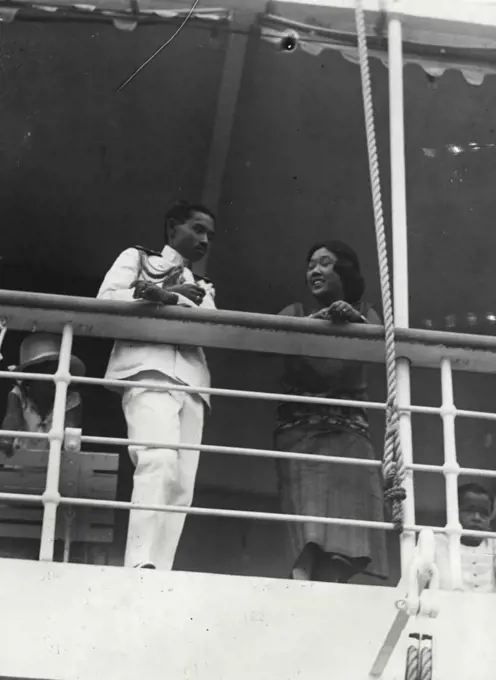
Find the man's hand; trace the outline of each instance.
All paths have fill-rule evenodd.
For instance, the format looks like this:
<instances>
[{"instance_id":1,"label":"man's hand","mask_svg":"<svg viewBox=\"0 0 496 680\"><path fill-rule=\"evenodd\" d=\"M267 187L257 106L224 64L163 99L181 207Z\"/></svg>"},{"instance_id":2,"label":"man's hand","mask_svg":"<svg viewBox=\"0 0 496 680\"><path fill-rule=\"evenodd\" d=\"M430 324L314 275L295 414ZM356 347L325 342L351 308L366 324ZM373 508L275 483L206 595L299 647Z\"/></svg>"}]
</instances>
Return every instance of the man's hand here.
<instances>
[{"instance_id":1,"label":"man's hand","mask_svg":"<svg viewBox=\"0 0 496 680\"><path fill-rule=\"evenodd\" d=\"M205 294L205 290L197 284L187 283L176 285L176 286L167 287L167 292L172 293L179 294L185 297L194 303L200 305L204 298Z\"/></svg>"},{"instance_id":2,"label":"man's hand","mask_svg":"<svg viewBox=\"0 0 496 680\"><path fill-rule=\"evenodd\" d=\"M333 321L335 323L359 323L364 321L362 315L350 304L344 301L336 301L329 307L323 309L312 315L311 318L329 320Z\"/></svg>"},{"instance_id":3,"label":"man's hand","mask_svg":"<svg viewBox=\"0 0 496 680\"><path fill-rule=\"evenodd\" d=\"M134 292L134 299L142 299L159 304L170 305L176 305L178 301L178 296L173 292L167 291L160 287L154 284L142 281L141 281L136 284Z\"/></svg>"}]
</instances>

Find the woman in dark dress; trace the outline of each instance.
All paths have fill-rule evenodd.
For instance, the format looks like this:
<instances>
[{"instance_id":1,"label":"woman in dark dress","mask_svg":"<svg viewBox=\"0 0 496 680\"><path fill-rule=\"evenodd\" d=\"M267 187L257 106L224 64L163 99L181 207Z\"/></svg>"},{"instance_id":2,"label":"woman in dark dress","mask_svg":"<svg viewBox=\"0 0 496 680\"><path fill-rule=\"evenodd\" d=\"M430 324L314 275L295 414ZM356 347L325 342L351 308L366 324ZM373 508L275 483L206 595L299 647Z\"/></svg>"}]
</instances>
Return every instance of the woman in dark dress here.
<instances>
[{"instance_id":1,"label":"woman in dark dress","mask_svg":"<svg viewBox=\"0 0 496 680\"><path fill-rule=\"evenodd\" d=\"M383 521L383 504L381 478L378 468L295 460L280 460L277 464L282 507L284 513ZM291 522L289 526L293 551L292 579L346 582L356 574L367 573L382 578L387 577L387 555L384 531L380 530L336 525ZM283 451L345 457L375 459L366 412L363 408L293 403L279 404L274 448ZM335 323L356 322L380 324L379 316L362 300L365 287L356 253L343 242L331 241L314 245L307 256L307 284L314 298L313 304L308 307L300 303L292 304L280 313L286 316L323 318ZM357 362L299 357L290 357L285 361L284 389L288 394L357 400L367 400L364 366Z\"/></svg>"}]
</instances>

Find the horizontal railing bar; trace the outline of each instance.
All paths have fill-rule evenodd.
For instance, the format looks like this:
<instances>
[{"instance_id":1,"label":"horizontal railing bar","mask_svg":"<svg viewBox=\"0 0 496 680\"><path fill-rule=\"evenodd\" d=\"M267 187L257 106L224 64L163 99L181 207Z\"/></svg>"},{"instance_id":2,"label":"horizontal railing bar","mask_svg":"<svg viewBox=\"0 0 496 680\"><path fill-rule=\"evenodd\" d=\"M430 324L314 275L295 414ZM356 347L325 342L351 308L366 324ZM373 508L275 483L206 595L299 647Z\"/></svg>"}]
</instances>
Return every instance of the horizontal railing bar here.
<instances>
[{"instance_id":1,"label":"horizontal railing bar","mask_svg":"<svg viewBox=\"0 0 496 680\"><path fill-rule=\"evenodd\" d=\"M362 408L374 410L385 410L386 404L382 402L343 399L278 393L262 392L246 390L236 390L225 388L192 387L179 384L172 384L168 382L125 380L111 380L105 378L70 376L70 383L77 384L99 385L104 387L131 388L137 386L148 389L169 391L182 391L192 394L207 394L213 396L217 396L287 402L292 403L307 403L312 404ZM15 380L24 380L57 381L56 374L29 373L9 371L0 371L0 377ZM455 409L455 415L461 417L488 420L496 420L496 413L478 411L463 409ZM429 415L440 415L442 408L438 407L418 405L409 405L401 408L400 411Z\"/></svg>"},{"instance_id":2,"label":"horizontal railing bar","mask_svg":"<svg viewBox=\"0 0 496 680\"><path fill-rule=\"evenodd\" d=\"M173 384L165 382L161 383L149 381L116 380L88 377L77 377L71 381L75 383L101 385L108 387L127 388L137 387L159 391L181 391L192 394L207 394L213 396L220 396L240 398L315 404L326 405L336 405L346 407L356 407L381 410L385 410L386 404L382 402L377 402L321 397L264 392L218 388L192 387L180 384Z\"/></svg>"},{"instance_id":3,"label":"horizontal railing bar","mask_svg":"<svg viewBox=\"0 0 496 680\"><path fill-rule=\"evenodd\" d=\"M23 503L27 503L42 504L42 495L30 494L14 493L4 492L0 492L0 501L11 501L14 503L17 501Z\"/></svg>"},{"instance_id":4,"label":"horizontal railing bar","mask_svg":"<svg viewBox=\"0 0 496 680\"><path fill-rule=\"evenodd\" d=\"M256 519L268 521L303 523L307 522L321 524L346 526L385 530L389 531L395 528L391 522L378 522L362 520L305 515L299 515L253 511L176 506L164 506L148 504L137 504L129 502L67 497L62 496L59 500L60 504L85 507L98 507L122 510L132 510L166 512L191 515L227 517L245 519ZM403 528L407 531L419 532L425 529L432 529L433 533L448 534L453 532L445 527L433 527L421 525L410 525ZM41 502L41 496L0 493L0 500L8 497L17 500L32 502ZM485 532L462 530L461 535L488 538L496 538L496 532Z\"/></svg>"},{"instance_id":5,"label":"horizontal railing bar","mask_svg":"<svg viewBox=\"0 0 496 680\"><path fill-rule=\"evenodd\" d=\"M351 458L265 449L201 444L195 445L186 443L154 442L88 435L82 435L81 442L89 444L99 444L119 446L131 446L153 448L179 449L209 453L215 453L231 455L243 455L264 458L295 460L303 460L308 462L333 464L354 465L365 467L381 467L382 461L373 459ZM50 438L50 433L35 433L12 430L0 430L0 435L10 439L19 437L36 440L46 440ZM443 473L443 465L413 463L405 467L416 472L422 472ZM460 468L460 475L496 478L496 471L476 468ZM15 461L15 455L5 461Z\"/></svg>"},{"instance_id":6,"label":"horizontal railing bar","mask_svg":"<svg viewBox=\"0 0 496 680\"><path fill-rule=\"evenodd\" d=\"M342 399L301 395L293 395L282 393L274 393L243 390L235 390L226 388L194 387L178 384L173 384L169 382L125 380L115 380L86 376L82 377L70 375L71 384L84 384L102 386L107 388L112 387L121 389L137 387L160 391L181 391L191 394L207 394L213 396L217 396L287 402L292 403L304 403L362 408L378 410L385 410L386 404L381 402ZM57 381L55 374L26 373L10 371L0 371L0 377L15 380L26 380ZM417 413L422 413L435 415L440 413L440 407L413 405L403 409Z\"/></svg>"},{"instance_id":7,"label":"horizontal railing bar","mask_svg":"<svg viewBox=\"0 0 496 680\"><path fill-rule=\"evenodd\" d=\"M162 448L167 449L197 451L205 453L217 453L233 455L243 455L256 457L303 460L317 463L318 462L355 465L367 467L378 467L382 464L379 460L355 458L334 457L317 454L286 452L277 450L201 444L197 445L182 443L158 442L147 442L140 440L135 440L97 436L84 435L80 438L82 443L151 448L156 449Z\"/></svg>"},{"instance_id":8,"label":"horizontal railing bar","mask_svg":"<svg viewBox=\"0 0 496 680\"><path fill-rule=\"evenodd\" d=\"M182 443L156 443L142 442L136 443L132 440L84 435L80 438L82 443L121 446L146 446L150 448L162 448L180 450L199 451L203 453L216 453L228 455L243 455L264 458L295 460L300 460L315 463L353 465L379 468L383 464L379 459L349 458L316 454L303 453L265 449L237 447L201 444L197 445ZM405 467L419 472L426 472L443 473L442 466L414 463ZM10 431L4 433L8 438L20 436L23 432ZM48 439L48 434L43 436Z\"/></svg>"},{"instance_id":9,"label":"horizontal railing bar","mask_svg":"<svg viewBox=\"0 0 496 680\"><path fill-rule=\"evenodd\" d=\"M50 438L50 433L34 432L25 431L9 430L0 430L0 437L11 438L22 437L23 439L46 440Z\"/></svg>"},{"instance_id":10,"label":"horizontal railing bar","mask_svg":"<svg viewBox=\"0 0 496 680\"><path fill-rule=\"evenodd\" d=\"M355 407L380 410L385 410L386 406L385 402L378 402L298 395L218 388L202 387L192 387L180 384L173 384L169 382L124 380L115 380L85 376L83 377L70 375L70 383L76 384L99 385L105 387L115 387L120 389L138 387L158 391L181 391L191 394L207 394L213 396L220 396L241 398L316 404L325 405L336 405L346 407ZM28 373L9 371L0 371L0 377L20 381L24 380L57 381L56 374Z\"/></svg>"},{"instance_id":11,"label":"horizontal railing bar","mask_svg":"<svg viewBox=\"0 0 496 680\"><path fill-rule=\"evenodd\" d=\"M290 514L223 509L177 506L164 506L144 504L134 504L129 502L105 501L100 505L100 501L93 499L86 499L65 497L60 500L62 504L79 506L96 507L112 507L116 509L154 511L167 512L191 515L200 515L276 521L287 521L299 523L308 522L321 524L338 525L354 527L362 527L375 529L391 530L395 528L392 523L340 518L330 518L319 516L294 515Z\"/></svg>"},{"instance_id":12,"label":"horizontal railing bar","mask_svg":"<svg viewBox=\"0 0 496 680\"><path fill-rule=\"evenodd\" d=\"M59 503L64 505L105 508L128 510L157 511L185 514L215 516L279 521L310 522L329 524L336 524L346 526L358 526L388 530L393 529L395 525L385 522L380 523L372 521L337 518L329 518L317 516L291 515L276 513L193 507L144 504L136 504L129 502L82 498L64 497L60 496ZM7 500L25 502L43 503L41 496L0 492L0 500Z\"/></svg>"},{"instance_id":13,"label":"horizontal railing bar","mask_svg":"<svg viewBox=\"0 0 496 680\"><path fill-rule=\"evenodd\" d=\"M35 380L46 381L55 381L55 374L49 373L32 373L26 372L8 371L0 370L0 378L5 378L9 380L16 380L23 381L30 380L37 381Z\"/></svg>"},{"instance_id":14,"label":"horizontal railing bar","mask_svg":"<svg viewBox=\"0 0 496 680\"><path fill-rule=\"evenodd\" d=\"M356 361L384 363L384 329L380 326L349 324L339 326L320 320L218 310L209 310L174 307L162 307L140 302L133 303L0 290L0 319L4 319L9 329L27 331L38 330L61 333L65 324L71 323L76 335L123 339L133 341L154 343L159 337L163 343L191 345L192 337L199 346L272 354L307 356ZM496 373L496 337L411 329L396 329L397 356L409 359L414 367L438 368L443 357L452 360L454 369L475 372Z\"/></svg>"},{"instance_id":15,"label":"horizontal railing bar","mask_svg":"<svg viewBox=\"0 0 496 680\"><path fill-rule=\"evenodd\" d=\"M496 413L477 411L462 409L455 408L455 415L459 417L487 420L496 420Z\"/></svg>"},{"instance_id":16,"label":"horizontal railing bar","mask_svg":"<svg viewBox=\"0 0 496 680\"><path fill-rule=\"evenodd\" d=\"M391 530L395 528L392 523L340 518L329 518L320 516L300 515L252 511L176 506L165 506L145 504L136 504L131 502L69 497L61 496L58 502L62 505L69 505L85 507L97 507L121 510L135 510L167 512L191 515L216 516L246 519L257 519L271 521L284 521L300 523L307 522L332 525L355 526L374 529ZM5 500L42 504L42 495L24 494L0 492L0 501ZM407 525L403 530L419 532L425 529L431 529L435 533L443 534L458 533L447 528L423 525ZM460 535L465 536L488 538L496 538L496 532L462 530Z\"/></svg>"},{"instance_id":17,"label":"horizontal railing bar","mask_svg":"<svg viewBox=\"0 0 496 680\"><path fill-rule=\"evenodd\" d=\"M460 475L471 476L475 476L489 478L496 478L496 470L489 470L473 468L460 468Z\"/></svg>"},{"instance_id":18,"label":"horizontal railing bar","mask_svg":"<svg viewBox=\"0 0 496 680\"><path fill-rule=\"evenodd\" d=\"M379 402L298 395L218 388L194 387L166 382L125 380L110 380L105 378L70 376L70 382L74 384L80 384L99 385L105 387L130 388L138 386L142 388L160 391L182 391L192 394L208 394L212 396L219 396L293 403L307 403L312 404L362 408L374 410L385 410L385 402ZM0 378L23 380L57 381L55 374L24 373L20 372L0 371ZM487 420L496 420L496 413L484 412L462 409L455 409L455 415L462 417ZM440 415L442 408L438 407L415 405L408 405L400 409L401 412L408 412L427 415Z\"/></svg>"},{"instance_id":19,"label":"horizontal railing bar","mask_svg":"<svg viewBox=\"0 0 496 680\"><path fill-rule=\"evenodd\" d=\"M300 453L253 448L233 447L218 445L197 445L177 443L172 444L168 443L147 442L139 440L133 440L122 438L115 438L83 435L80 440L85 443L138 447L180 449L210 453L216 453L259 457L304 460L312 462L322 462L331 464L358 465L365 467L378 467L382 465L381 461L372 459L349 458ZM430 472L443 473L443 466L413 463L405 467L418 472ZM477 471L478 476L493 477L493 471L481 469ZM460 474L474 474L471 468L460 468Z\"/></svg>"},{"instance_id":20,"label":"horizontal railing bar","mask_svg":"<svg viewBox=\"0 0 496 680\"><path fill-rule=\"evenodd\" d=\"M167 382L124 380L110 380L105 378L70 376L70 382L76 384L100 385L104 387L130 388L138 386L144 388L158 390L182 391L192 394L208 394L212 396L217 396L287 402L292 403L303 403L363 408L374 410L385 410L385 403L381 402L354 400L298 395L217 388L194 387L178 384L171 384ZM30 373L7 371L0 371L0 378L5 378L13 380L29 380L52 381L56 382L57 378L54 374ZM455 409L456 415L460 417L488 420L496 420L496 413L478 411L463 409ZM399 411L430 415L440 415L441 407L410 405L401 408Z\"/></svg>"},{"instance_id":21,"label":"horizontal railing bar","mask_svg":"<svg viewBox=\"0 0 496 680\"><path fill-rule=\"evenodd\" d=\"M460 536L466 536L484 538L496 538L496 532L492 531L482 531L462 530ZM436 531L436 528L434 529L435 533L443 533L447 535L451 533L458 533L458 530L452 531L443 527L441 531Z\"/></svg>"},{"instance_id":22,"label":"horizontal railing bar","mask_svg":"<svg viewBox=\"0 0 496 680\"><path fill-rule=\"evenodd\" d=\"M381 460L357 458L351 458L265 449L201 444L196 445L185 443L155 442L98 436L82 435L80 442L90 444L99 444L119 446L131 446L153 448L179 449L209 453L215 453L231 455L243 455L264 458L295 460L300 460L317 463L339 464L346 465L355 465L365 467L381 467ZM0 431L0 435L9 438L24 437L32 439L49 439L50 434L8 430ZM443 473L443 465L413 463L405 468L418 472ZM492 478L496 476L496 471L472 468L460 468L460 474Z\"/></svg>"}]
</instances>

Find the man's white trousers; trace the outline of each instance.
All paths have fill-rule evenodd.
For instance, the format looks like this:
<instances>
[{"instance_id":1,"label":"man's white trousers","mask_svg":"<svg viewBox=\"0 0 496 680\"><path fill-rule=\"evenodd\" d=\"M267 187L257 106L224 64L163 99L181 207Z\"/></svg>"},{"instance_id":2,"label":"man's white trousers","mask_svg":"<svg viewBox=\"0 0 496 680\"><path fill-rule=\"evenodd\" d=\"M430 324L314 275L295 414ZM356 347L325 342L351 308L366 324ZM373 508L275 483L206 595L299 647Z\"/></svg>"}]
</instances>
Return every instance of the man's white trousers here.
<instances>
[{"instance_id":1,"label":"man's white trousers","mask_svg":"<svg viewBox=\"0 0 496 680\"><path fill-rule=\"evenodd\" d=\"M204 404L199 396L175 390L162 392L147 388L133 387L123 393L123 410L127 423L129 439L156 443L197 445L201 443L204 415ZM194 450L176 449L165 446L158 448L130 445L129 453L135 466L132 502L153 505L169 505L189 507L193 500L195 481L199 459L199 452ZM156 511L131 510L124 566L133 566L150 561L158 569L171 570L186 517L185 513L172 513ZM151 379L147 376L146 381L165 382L165 375Z\"/></svg>"}]
</instances>

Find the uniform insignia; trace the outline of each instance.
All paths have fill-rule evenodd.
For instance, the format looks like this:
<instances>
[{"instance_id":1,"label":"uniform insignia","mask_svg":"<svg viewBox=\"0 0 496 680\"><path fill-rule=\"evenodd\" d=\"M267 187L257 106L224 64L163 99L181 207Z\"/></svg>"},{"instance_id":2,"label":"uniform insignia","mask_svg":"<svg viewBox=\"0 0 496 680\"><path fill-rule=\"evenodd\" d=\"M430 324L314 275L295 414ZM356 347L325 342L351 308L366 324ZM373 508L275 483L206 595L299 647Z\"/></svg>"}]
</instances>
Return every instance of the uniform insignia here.
<instances>
[{"instance_id":1,"label":"uniform insignia","mask_svg":"<svg viewBox=\"0 0 496 680\"><path fill-rule=\"evenodd\" d=\"M162 253L140 246L134 246L132 247L143 253L149 256L155 256L162 257Z\"/></svg>"},{"instance_id":2,"label":"uniform insignia","mask_svg":"<svg viewBox=\"0 0 496 680\"><path fill-rule=\"evenodd\" d=\"M195 282L199 282L202 281L206 283L207 284L212 285L212 281L211 280L204 276L202 276L194 275Z\"/></svg>"}]
</instances>

